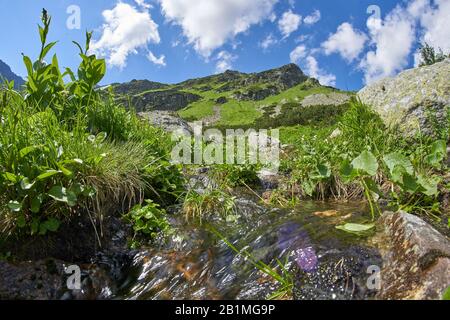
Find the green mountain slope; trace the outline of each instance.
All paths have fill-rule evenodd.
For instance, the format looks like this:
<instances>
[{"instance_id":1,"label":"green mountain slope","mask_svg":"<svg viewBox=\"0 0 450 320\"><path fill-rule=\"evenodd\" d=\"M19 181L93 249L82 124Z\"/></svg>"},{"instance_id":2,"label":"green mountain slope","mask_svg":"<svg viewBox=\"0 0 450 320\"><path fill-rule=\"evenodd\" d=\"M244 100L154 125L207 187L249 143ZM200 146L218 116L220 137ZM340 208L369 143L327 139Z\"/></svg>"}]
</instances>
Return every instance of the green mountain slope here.
<instances>
[{"instance_id":1,"label":"green mountain slope","mask_svg":"<svg viewBox=\"0 0 450 320\"><path fill-rule=\"evenodd\" d=\"M182 118L188 121L195 121L202 120L206 126L223 127L244 127L248 126L269 127L303 124L308 119L301 119L300 114L307 113L316 106L328 106L332 114L338 113L347 102L351 93L341 92L334 88L323 86L315 79L306 76L296 64L289 64L279 68L257 73L248 74L235 71L227 71L223 73L202 78L188 80L178 84L168 85L144 80L112 85L114 91L120 98L125 105L131 105L139 112L145 112L159 110L175 112Z\"/></svg>"}]
</instances>

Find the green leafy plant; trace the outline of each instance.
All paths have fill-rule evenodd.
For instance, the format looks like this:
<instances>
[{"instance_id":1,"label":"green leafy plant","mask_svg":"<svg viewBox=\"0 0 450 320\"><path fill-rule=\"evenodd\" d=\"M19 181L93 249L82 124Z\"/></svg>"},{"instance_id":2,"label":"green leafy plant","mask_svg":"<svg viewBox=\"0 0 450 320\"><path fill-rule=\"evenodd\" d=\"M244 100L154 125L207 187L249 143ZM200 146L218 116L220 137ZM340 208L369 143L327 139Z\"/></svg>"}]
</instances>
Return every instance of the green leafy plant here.
<instances>
[{"instance_id":1,"label":"green leafy plant","mask_svg":"<svg viewBox=\"0 0 450 320\"><path fill-rule=\"evenodd\" d=\"M446 56L440 48L438 52L436 54L436 50L431 46L427 43L425 43L421 46L420 51L421 57L421 61L419 65L421 67L435 64L435 63L443 61L446 57Z\"/></svg>"},{"instance_id":2,"label":"green leafy plant","mask_svg":"<svg viewBox=\"0 0 450 320\"><path fill-rule=\"evenodd\" d=\"M345 182L351 182L356 179L362 185L367 202L368 201L372 218L374 221L377 214L381 214L377 201L381 192L378 187L373 178L377 173L379 167L376 157L369 151L364 151L350 163L348 161L344 161L341 168L341 174Z\"/></svg>"},{"instance_id":3,"label":"green leafy plant","mask_svg":"<svg viewBox=\"0 0 450 320\"><path fill-rule=\"evenodd\" d=\"M235 198L225 192L218 189L213 190L206 190L202 193L191 190L186 194L183 204L183 210L187 219L198 219L201 221L206 215L219 214L228 221L234 221L237 219L237 215L235 205Z\"/></svg>"},{"instance_id":4,"label":"green leafy plant","mask_svg":"<svg viewBox=\"0 0 450 320\"><path fill-rule=\"evenodd\" d=\"M0 237L39 235L57 231L62 222L70 223L73 216L94 211L96 217L119 208L125 211L143 200L140 195L161 199L171 193L171 202L180 196L183 183L180 170L169 163L170 147L170 138L160 130L139 119L137 115L115 102L111 92L104 92L96 88L106 72L105 61L88 54L92 34L87 31L85 48L78 44L81 60L76 76L69 68L62 74L55 54L50 65L45 60L51 50L55 49L56 42L47 42L52 18L44 9L38 29L41 45L38 58L34 62L27 56L23 57L28 76L24 92L15 92L13 82L0 87L0 205ZM63 81L68 76L68 82Z\"/></svg>"},{"instance_id":5,"label":"green leafy plant","mask_svg":"<svg viewBox=\"0 0 450 320\"><path fill-rule=\"evenodd\" d=\"M144 236L153 239L160 233L167 234L170 232L171 228L166 216L167 214L165 210L160 208L160 206L151 200L146 200L144 205L137 205L131 209L131 211L124 217L133 224L133 229L135 233L135 236Z\"/></svg>"}]
</instances>

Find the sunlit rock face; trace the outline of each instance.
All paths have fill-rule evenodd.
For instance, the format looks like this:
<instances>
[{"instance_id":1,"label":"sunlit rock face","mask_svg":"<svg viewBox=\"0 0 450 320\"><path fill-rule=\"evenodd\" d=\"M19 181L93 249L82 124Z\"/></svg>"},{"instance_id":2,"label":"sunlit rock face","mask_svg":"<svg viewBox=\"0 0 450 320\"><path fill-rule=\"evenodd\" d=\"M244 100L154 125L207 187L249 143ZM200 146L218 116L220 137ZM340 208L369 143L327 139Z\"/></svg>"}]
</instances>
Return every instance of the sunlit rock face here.
<instances>
[{"instance_id":1,"label":"sunlit rock face","mask_svg":"<svg viewBox=\"0 0 450 320\"><path fill-rule=\"evenodd\" d=\"M376 296L381 299L411 299L415 300L432 299L441 299L444 291L450 284L450 241L422 219L414 215L401 212L394 213L386 211L379 222L379 233L377 241L380 243L380 247L383 258L383 268L381 272L382 282L381 289Z\"/></svg>"},{"instance_id":2,"label":"sunlit rock face","mask_svg":"<svg viewBox=\"0 0 450 320\"><path fill-rule=\"evenodd\" d=\"M398 125L405 136L411 136L418 132L420 127L421 132L430 135L437 135L445 123L448 119L448 110L450 106L450 58L444 61L430 66L426 66L405 71L401 73L396 77L383 79L367 86L358 93L359 98L365 103L371 106L381 117L388 126Z\"/></svg>"}]
</instances>

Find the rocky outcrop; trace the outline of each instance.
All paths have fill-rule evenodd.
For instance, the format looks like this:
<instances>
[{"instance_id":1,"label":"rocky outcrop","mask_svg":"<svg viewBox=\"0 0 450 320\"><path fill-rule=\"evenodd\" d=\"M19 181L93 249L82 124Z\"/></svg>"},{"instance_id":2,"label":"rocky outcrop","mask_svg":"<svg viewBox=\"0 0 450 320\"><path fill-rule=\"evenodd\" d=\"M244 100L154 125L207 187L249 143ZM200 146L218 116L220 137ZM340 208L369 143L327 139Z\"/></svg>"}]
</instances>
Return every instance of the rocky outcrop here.
<instances>
[{"instance_id":1,"label":"rocky outcrop","mask_svg":"<svg viewBox=\"0 0 450 320\"><path fill-rule=\"evenodd\" d=\"M420 128L422 132L428 135L434 135L439 128L448 121L447 114L450 107L450 59L446 59L445 61L431 65L405 71L401 73L395 78L386 78L368 86L361 90L358 94L362 101L372 107L382 118L388 126L398 125L405 136L411 136Z\"/></svg>"},{"instance_id":2,"label":"rocky outcrop","mask_svg":"<svg viewBox=\"0 0 450 320\"><path fill-rule=\"evenodd\" d=\"M443 293L450 284L450 241L419 217L402 212L394 213L386 211L379 222L379 228L381 232L377 237L376 241L379 245L383 258L383 267L381 271L381 289L376 296L380 299L441 299Z\"/></svg>"},{"instance_id":3,"label":"rocky outcrop","mask_svg":"<svg viewBox=\"0 0 450 320\"><path fill-rule=\"evenodd\" d=\"M261 83L271 83L277 86L282 90L286 90L306 81L309 79L296 64L289 64L279 68L273 69L258 73L250 74L247 78L243 80L241 84L245 86L253 85Z\"/></svg>"},{"instance_id":4,"label":"rocky outcrop","mask_svg":"<svg viewBox=\"0 0 450 320\"><path fill-rule=\"evenodd\" d=\"M270 96L275 95L281 92L279 88L275 86L259 87L261 86L253 86L243 91L236 91L233 96L233 98L234 98L241 101L260 101L265 99Z\"/></svg>"},{"instance_id":5,"label":"rocky outcrop","mask_svg":"<svg viewBox=\"0 0 450 320\"><path fill-rule=\"evenodd\" d=\"M169 90L155 91L141 94L134 96L131 100L131 106L133 106L137 112L142 112L154 110L167 111L177 111L186 107L190 104L201 99L200 96L192 93L171 89Z\"/></svg>"},{"instance_id":6,"label":"rocky outcrop","mask_svg":"<svg viewBox=\"0 0 450 320\"><path fill-rule=\"evenodd\" d=\"M351 98L351 96L347 94L341 93L330 93L326 94L316 94L310 95L304 98L301 102L302 106L306 107L315 106L339 106L349 102Z\"/></svg>"},{"instance_id":7,"label":"rocky outcrop","mask_svg":"<svg viewBox=\"0 0 450 320\"><path fill-rule=\"evenodd\" d=\"M164 89L168 87L169 85L157 82L146 80L132 80L131 82L120 84L113 84L114 92L121 95L133 95L141 93L146 91Z\"/></svg>"},{"instance_id":8,"label":"rocky outcrop","mask_svg":"<svg viewBox=\"0 0 450 320\"><path fill-rule=\"evenodd\" d=\"M188 135L193 133L191 126L184 120L179 117L175 114L167 111L154 111L150 112L142 112L137 115L148 121L152 124L163 129L168 132L173 132L181 130Z\"/></svg>"}]
</instances>

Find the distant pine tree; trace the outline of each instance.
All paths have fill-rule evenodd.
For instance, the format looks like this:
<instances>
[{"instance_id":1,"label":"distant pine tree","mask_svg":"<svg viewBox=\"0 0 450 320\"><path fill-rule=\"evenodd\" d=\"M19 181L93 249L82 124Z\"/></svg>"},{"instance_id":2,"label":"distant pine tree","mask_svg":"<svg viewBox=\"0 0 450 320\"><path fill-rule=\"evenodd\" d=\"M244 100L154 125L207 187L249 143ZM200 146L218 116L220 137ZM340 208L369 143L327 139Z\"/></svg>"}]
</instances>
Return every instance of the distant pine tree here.
<instances>
[{"instance_id":1,"label":"distant pine tree","mask_svg":"<svg viewBox=\"0 0 450 320\"><path fill-rule=\"evenodd\" d=\"M439 52L437 54L434 48L427 43L426 43L420 48L421 58L421 63L418 65L421 67L435 64L435 63L443 61L447 56L443 53L442 49L439 48Z\"/></svg>"}]
</instances>

